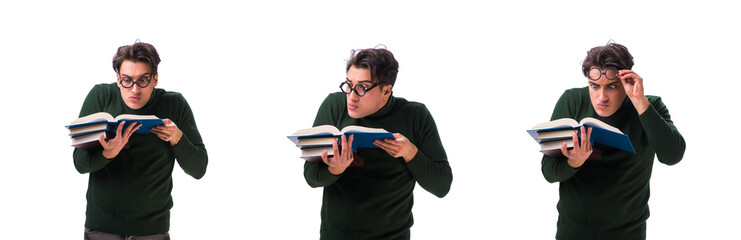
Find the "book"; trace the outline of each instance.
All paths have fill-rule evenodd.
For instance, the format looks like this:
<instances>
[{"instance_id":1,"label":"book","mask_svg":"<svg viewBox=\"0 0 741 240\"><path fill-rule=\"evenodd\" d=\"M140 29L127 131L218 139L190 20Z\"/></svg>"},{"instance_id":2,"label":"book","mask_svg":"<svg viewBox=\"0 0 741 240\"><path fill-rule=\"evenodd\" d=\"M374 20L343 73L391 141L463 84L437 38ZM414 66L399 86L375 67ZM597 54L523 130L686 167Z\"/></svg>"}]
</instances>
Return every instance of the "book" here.
<instances>
[{"instance_id":1,"label":"book","mask_svg":"<svg viewBox=\"0 0 741 240\"><path fill-rule=\"evenodd\" d=\"M559 140L555 141L545 142L540 143L541 148L540 152L541 152L549 156L555 157L559 157L564 155L561 151L561 147L564 141L567 143L567 148L572 150L573 146L573 140L569 139L567 140L563 140L563 141Z\"/></svg>"},{"instance_id":2,"label":"book","mask_svg":"<svg viewBox=\"0 0 741 240\"><path fill-rule=\"evenodd\" d=\"M352 125L345 127L341 130L331 125L322 125L311 128L299 130L287 137L298 147L307 146L307 141L312 141L303 139L322 138L324 139L315 141L331 146L332 140L338 138L342 135L346 135L348 138L352 133L353 137L352 147L354 151L359 148L379 148L373 142L378 139L395 139L393 134L381 128L372 128ZM315 142L314 146L318 146Z\"/></svg>"},{"instance_id":3,"label":"book","mask_svg":"<svg viewBox=\"0 0 741 240\"><path fill-rule=\"evenodd\" d=\"M331 137L321 137L303 138L297 139L296 145L302 149L307 148L319 147L326 146L330 146L331 148L334 139L337 139L333 136Z\"/></svg>"},{"instance_id":4,"label":"book","mask_svg":"<svg viewBox=\"0 0 741 240\"><path fill-rule=\"evenodd\" d=\"M81 135L76 136L71 138L71 146L81 149L92 149L101 147L101 145L99 141L99 137L100 137L102 133L107 138L108 136L105 131L96 131L98 132L93 132Z\"/></svg>"},{"instance_id":5,"label":"book","mask_svg":"<svg viewBox=\"0 0 741 240\"><path fill-rule=\"evenodd\" d=\"M557 157L562 156L560 148L565 141L569 148L573 148L573 143L571 131L579 131L581 126L592 128L590 139L591 144L598 143L636 154L629 138L618 129L595 118L585 118L578 122L575 119L563 118L547 122L538 124L527 131L541 147L540 151L547 155ZM577 136L581 136L578 132Z\"/></svg>"},{"instance_id":6,"label":"book","mask_svg":"<svg viewBox=\"0 0 741 240\"><path fill-rule=\"evenodd\" d=\"M301 158L307 161L312 162L322 162L324 161L320 158L325 150L328 152L328 157L330 157L334 155L333 148L331 145L328 147L324 147L302 148L301 151Z\"/></svg>"},{"instance_id":7,"label":"book","mask_svg":"<svg viewBox=\"0 0 741 240\"><path fill-rule=\"evenodd\" d=\"M142 124L137 130L136 132L149 132L152 126L163 125L165 124L161 119L154 115L145 115L123 114L114 118L112 115L106 112L99 112L78 118L64 127L69 128L71 137L103 130L108 132L110 134L115 135L118 124L122 121L127 121L123 129L125 130L132 122L136 122Z\"/></svg>"},{"instance_id":8,"label":"book","mask_svg":"<svg viewBox=\"0 0 741 240\"><path fill-rule=\"evenodd\" d=\"M69 136L72 137L83 135L95 132L105 131L107 129L108 123L106 122L102 122L98 123L83 125L77 127L69 128L70 132Z\"/></svg>"},{"instance_id":9,"label":"book","mask_svg":"<svg viewBox=\"0 0 741 240\"><path fill-rule=\"evenodd\" d=\"M536 141L543 142L565 139L571 139L572 137L572 131L573 130L570 129L566 130L559 130L543 132L538 132L537 135Z\"/></svg>"}]
</instances>

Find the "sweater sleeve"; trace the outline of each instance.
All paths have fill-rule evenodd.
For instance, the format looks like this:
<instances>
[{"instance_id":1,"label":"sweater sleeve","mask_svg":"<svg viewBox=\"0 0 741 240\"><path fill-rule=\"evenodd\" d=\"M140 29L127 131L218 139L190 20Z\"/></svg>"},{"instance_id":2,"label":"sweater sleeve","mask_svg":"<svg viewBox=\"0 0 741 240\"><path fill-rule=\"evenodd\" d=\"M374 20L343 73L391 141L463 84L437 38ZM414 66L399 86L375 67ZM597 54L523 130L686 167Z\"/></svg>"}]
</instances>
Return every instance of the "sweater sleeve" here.
<instances>
[{"instance_id":1,"label":"sweater sleeve","mask_svg":"<svg viewBox=\"0 0 741 240\"><path fill-rule=\"evenodd\" d=\"M440 198L444 197L449 192L453 179L452 172L435 123L433 118L426 108L423 108L424 112L423 117L420 123L421 130L416 144L418 151L414 158L406 165L417 182L421 187L434 195Z\"/></svg>"},{"instance_id":2,"label":"sweater sleeve","mask_svg":"<svg viewBox=\"0 0 741 240\"><path fill-rule=\"evenodd\" d=\"M176 159L181 168L189 175L196 179L200 179L205 175L208 163L208 158L207 151L197 127L192 111L184 97L177 93L176 98L180 103L173 106L179 106L178 119L175 123L183 133L183 135L177 145L173 146L173 152Z\"/></svg>"},{"instance_id":3,"label":"sweater sleeve","mask_svg":"<svg viewBox=\"0 0 741 240\"><path fill-rule=\"evenodd\" d=\"M105 167L111 160L105 158L102 154L102 148L98 148L87 150L74 148L73 153L73 160L76 170L80 173L88 173L97 171ZM107 93L104 85L95 85L90 91L84 101L79 116L81 117L95 113L104 111L104 103L107 97L111 97Z\"/></svg>"},{"instance_id":4,"label":"sweater sleeve","mask_svg":"<svg viewBox=\"0 0 741 240\"><path fill-rule=\"evenodd\" d=\"M567 180L574 176L578 172L578 168L575 169L568 165L567 158L563 156L556 158L544 154L541 163L541 168L543 175L548 182L553 183ZM565 91L557 102L552 115L551 120L554 120L562 118L572 118L575 113L574 109L580 103L572 96L569 91Z\"/></svg>"},{"instance_id":5,"label":"sweater sleeve","mask_svg":"<svg viewBox=\"0 0 741 240\"><path fill-rule=\"evenodd\" d=\"M322 162L312 162L306 161L304 167L304 176L307 183L312 187L323 187L331 185L337 181L341 175L336 176L329 172L328 165ZM336 120L340 110L342 109L338 109L337 102L339 101L337 98L330 94L323 102L320 106L315 119L313 126L326 125L331 125L336 126Z\"/></svg>"},{"instance_id":6,"label":"sweater sleeve","mask_svg":"<svg viewBox=\"0 0 741 240\"><path fill-rule=\"evenodd\" d=\"M648 142L655 151L659 161L668 165L674 165L682 160L686 147L685 140L674 125L670 117L668 110L659 97L650 97L651 103L648 109L642 114L639 117L641 123L647 136Z\"/></svg>"}]
</instances>

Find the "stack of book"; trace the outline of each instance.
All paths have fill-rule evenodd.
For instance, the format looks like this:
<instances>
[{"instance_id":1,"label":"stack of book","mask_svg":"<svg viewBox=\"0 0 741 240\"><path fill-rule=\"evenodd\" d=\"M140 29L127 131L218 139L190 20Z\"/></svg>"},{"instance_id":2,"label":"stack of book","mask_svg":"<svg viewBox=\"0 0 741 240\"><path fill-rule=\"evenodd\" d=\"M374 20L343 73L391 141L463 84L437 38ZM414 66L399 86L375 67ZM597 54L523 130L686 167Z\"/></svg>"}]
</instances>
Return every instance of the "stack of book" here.
<instances>
[{"instance_id":1,"label":"stack of book","mask_svg":"<svg viewBox=\"0 0 741 240\"><path fill-rule=\"evenodd\" d=\"M372 143L377 139L385 139L387 138L394 139L392 133L380 128L371 128L359 126L348 126L339 131L335 126L327 125L323 125L311 128L299 130L287 137L301 150L301 158L307 161L314 162L322 162L321 156L326 149L329 157L334 155L332 143L336 138L338 143L338 148L341 149L341 142L339 138L344 135L349 138L349 135L353 135L352 149L354 151L359 148L379 148Z\"/></svg>"},{"instance_id":2,"label":"stack of book","mask_svg":"<svg viewBox=\"0 0 741 240\"><path fill-rule=\"evenodd\" d=\"M636 153L627 135L623 134L620 130L595 118L585 118L578 122L575 119L564 118L538 124L527 131L540 146L541 148L540 152L553 157L562 157L561 147L565 141L569 149L573 148L572 132L577 130L577 137L582 136L579 132L582 125L586 128L591 127L592 131L590 137L591 144L599 143L633 153Z\"/></svg>"},{"instance_id":3,"label":"stack of book","mask_svg":"<svg viewBox=\"0 0 741 240\"><path fill-rule=\"evenodd\" d=\"M122 121L127 121L123 129L125 130L131 123L136 122L143 125L135 132L149 132L151 127L164 124L162 120L153 115L143 115L123 114L114 118L111 114L104 112L99 112L79 118L65 126L70 131L69 135L71 138L71 145L76 148L85 149L93 149L101 146L99 140L101 134L107 139L114 138L118 125Z\"/></svg>"}]
</instances>

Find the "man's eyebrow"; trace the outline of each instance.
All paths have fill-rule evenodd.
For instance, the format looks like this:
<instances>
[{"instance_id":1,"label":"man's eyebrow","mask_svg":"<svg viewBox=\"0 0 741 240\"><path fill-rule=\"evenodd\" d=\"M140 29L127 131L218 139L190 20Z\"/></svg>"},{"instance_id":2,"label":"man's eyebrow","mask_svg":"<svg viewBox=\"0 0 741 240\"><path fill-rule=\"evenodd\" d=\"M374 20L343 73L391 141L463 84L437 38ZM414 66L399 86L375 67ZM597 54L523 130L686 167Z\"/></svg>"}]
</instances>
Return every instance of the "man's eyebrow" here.
<instances>
[{"instance_id":1,"label":"man's eyebrow","mask_svg":"<svg viewBox=\"0 0 741 240\"><path fill-rule=\"evenodd\" d=\"M361 80L359 81L357 82L359 83L374 83L370 80ZM350 81L350 82L353 80L349 80L351 79L346 78L346 81Z\"/></svg>"},{"instance_id":2,"label":"man's eyebrow","mask_svg":"<svg viewBox=\"0 0 741 240\"><path fill-rule=\"evenodd\" d=\"M144 73L138 76L139 77L140 77L144 76L148 74L151 75L151 73L147 73L149 72L145 73ZM131 78L131 76L124 74L120 74L120 75Z\"/></svg>"},{"instance_id":3,"label":"man's eyebrow","mask_svg":"<svg viewBox=\"0 0 741 240\"><path fill-rule=\"evenodd\" d=\"M620 83L620 80L614 80L612 81L607 83L606 85L609 85L616 84ZM591 84L600 85L596 83L596 80L589 79L589 83Z\"/></svg>"}]
</instances>

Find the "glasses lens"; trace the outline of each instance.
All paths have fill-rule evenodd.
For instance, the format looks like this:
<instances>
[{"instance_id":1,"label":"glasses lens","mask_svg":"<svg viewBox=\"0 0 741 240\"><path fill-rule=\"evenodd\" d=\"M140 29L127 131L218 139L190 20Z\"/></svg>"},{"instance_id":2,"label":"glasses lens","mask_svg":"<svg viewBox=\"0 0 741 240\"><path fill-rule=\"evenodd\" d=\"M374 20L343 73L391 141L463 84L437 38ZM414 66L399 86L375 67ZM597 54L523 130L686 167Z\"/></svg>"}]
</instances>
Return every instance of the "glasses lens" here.
<instances>
[{"instance_id":1,"label":"glasses lens","mask_svg":"<svg viewBox=\"0 0 741 240\"><path fill-rule=\"evenodd\" d=\"M133 86L134 82L129 78L125 78L120 81L121 85L125 88L129 88Z\"/></svg>"},{"instance_id":2,"label":"glasses lens","mask_svg":"<svg viewBox=\"0 0 741 240\"><path fill-rule=\"evenodd\" d=\"M341 91L347 94L349 94L352 90L349 83L345 82L342 82L340 86Z\"/></svg>"},{"instance_id":3,"label":"glasses lens","mask_svg":"<svg viewBox=\"0 0 741 240\"><path fill-rule=\"evenodd\" d=\"M358 95L359 96L364 96L366 93L366 88L362 85L359 84L354 87L356 92Z\"/></svg>"},{"instance_id":4,"label":"glasses lens","mask_svg":"<svg viewBox=\"0 0 741 240\"><path fill-rule=\"evenodd\" d=\"M611 68L607 68L606 72L605 70L605 76L608 78L606 79L612 80L616 79L618 74L618 70L615 68L609 67Z\"/></svg>"},{"instance_id":5,"label":"glasses lens","mask_svg":"<svg viewBox=\"0 0 741 240\"><path fill-rule=\"evenodd\" d=\"M145 88L149 85L150 81L148 78L139 78L136 83L140 88Z\"/></svg>"},{"instance_id":6,"label":"glasses lens","mask_svg":"<svg viewBox=\"0 0 741 240\"><path fill-rule=\"evenodd\" d=\"M602 73L599 68L591 68L588 73L588 76L590 80L597 80L601 77Z\"/></svg>"}]
</instances>

